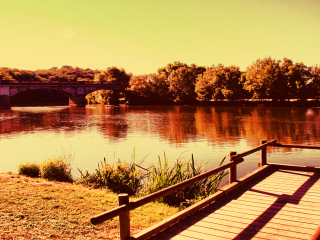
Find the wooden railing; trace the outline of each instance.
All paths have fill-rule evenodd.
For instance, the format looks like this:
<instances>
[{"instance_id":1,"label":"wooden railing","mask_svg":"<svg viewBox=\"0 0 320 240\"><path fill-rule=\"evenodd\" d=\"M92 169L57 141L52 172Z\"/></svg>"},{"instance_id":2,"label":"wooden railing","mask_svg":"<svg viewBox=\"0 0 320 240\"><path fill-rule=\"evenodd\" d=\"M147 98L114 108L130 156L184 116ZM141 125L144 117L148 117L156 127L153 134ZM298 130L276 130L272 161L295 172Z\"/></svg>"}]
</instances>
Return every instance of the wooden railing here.
<instances>
[{"instance_id":1,"label":"wooden railing","mask_svg":"<svg viewBox=\"0 0 320 240\"><path fill-rule=\"evenodd\" d=\"M129 202L129 194L123 193L118 195L118 207L95 216L91 218L91 224L98 224L115 217L119 215L120 231L120 239L130 239L130 222L129 211L156 200L165 196L171 193L182 189L198 182L222 171L229 169L229 186L238 181L237 178L237 165L244 161L243 157L247 156L258 151L261 151L260 163L259 164L261 168L267 164L267 146L280 147L297 148L316 149L320 149L320 146L292 145L287 145L279 143L275 140L270 141L262 140L261 145L248 151L238 154L235 152L230 152L230 162L192 178L154 193L131 202ZM282 168L280 167L284 165L276 164L271 165L277 168ZM310 167L310 171L314 170L314 167ZM299 169L296 165L293 169ZM182 218L181 217L174 220L175 221ZM304 170L309 167L304 167L303 166ZM316 169L320 171L320 167ZM199 205L198 209L203 205Z\"/></svg>"}]
</instances>

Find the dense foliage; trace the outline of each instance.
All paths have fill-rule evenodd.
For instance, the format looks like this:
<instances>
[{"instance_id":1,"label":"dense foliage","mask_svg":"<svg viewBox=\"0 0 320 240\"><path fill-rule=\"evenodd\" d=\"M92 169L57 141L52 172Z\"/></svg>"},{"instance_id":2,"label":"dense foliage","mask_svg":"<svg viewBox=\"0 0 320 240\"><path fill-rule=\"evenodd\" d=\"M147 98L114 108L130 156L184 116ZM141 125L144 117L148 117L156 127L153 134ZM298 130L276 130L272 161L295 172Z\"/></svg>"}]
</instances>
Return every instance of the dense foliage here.
<instances>
[{"instance_id":1,"label":"dense foliage","mask_svg":"<svg viewBox=\"0 0 320 240\"><path fill-rule=\"evenodd\" d=\"M78 68L78 67L74 68L70 66L64 66L59 69L56 67L46 70L43 69L34 71L24 70L5 68L0 68L0 80L21 81L42 81L46 82L53 81L90 81L94 79L95 75L101 71L95 70Z\"/></svg>"},{"instance_id":2,"label":"dense foliage","mask_svg":"<svg viewBox=\"0 0 320 240\"><path fill-rule=\"evenodd\" d=\"M136 75L128 74L124 69L115 67L110 67L103 71L87 69L75 68L68 66L46 70L31 71L6 68L0 68L0 80L15 81L97 81L115 83L129 83L129 89L125 93L109 90L99 90L88 95L87 99L89 103L105 103L107 99L113 99L115 101L120 98L127 98L131 104L146 104L191 103L204 100L208 101L227 100L235 101L245 99L257 99L262 100L266 99L275 100L287 100L292 99L305 100L309 98L315 98L319 95L320 89L320 67L317 65L309 67L302 63L294 63L290 59L276 60L269 57L264 59L258 59L249 66L245 72L240 71L239 67L233 66L226 67L221 64L207 68L193 64L189 65L181 62L175 62L159 69L156 74Z\"/></svg>"}]
</instances>

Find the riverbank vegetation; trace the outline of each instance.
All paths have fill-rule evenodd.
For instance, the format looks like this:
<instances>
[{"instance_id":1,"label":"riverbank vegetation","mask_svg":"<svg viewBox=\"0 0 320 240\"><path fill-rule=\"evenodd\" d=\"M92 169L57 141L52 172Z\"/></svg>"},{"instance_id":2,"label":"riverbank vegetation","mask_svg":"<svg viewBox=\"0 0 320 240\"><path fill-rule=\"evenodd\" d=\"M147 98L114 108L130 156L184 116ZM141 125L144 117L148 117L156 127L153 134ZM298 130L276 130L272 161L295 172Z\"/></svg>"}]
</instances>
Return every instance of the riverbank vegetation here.
<instances>
[{"instance_id":1,"label":"riverbank vegetation","mask_svg":"<svg viewBox=\"0 0 320 240\"><path fill-rule=\"evenodd\" d=\"M123 193L127 193L131 196L142 196L154 193L160 190L194 177L203 173L206 163L204 162L197 164L193 157L187 161L180 157L175 163L169 166L168 159L164 153L164 162L159 156L158 166L152 165L146 168L142 166L143 160L138 163L135 162L134 154L130 163L118 160L116 164L110 164L104 159L98 166L95 172L91 173L77 169L80 173L80 178L76 179L71 175L72 169L68 158L56 157L57 158L47 160L40 164L32 163L28 163L20 164L18 170L18 174L33 177L41 177L48 180L63 182L74 182L96 188L106 188L116 194ZM217 191L222 179L228 174L227 170L222 172L176 192L170 194L159 200L172 206L181 206L184 204L190 204L209 196ZM223 158L220 165L224 162Z\"/></svg>"},{"instance_id":2,"label":"riverbank vegetation","mask_svg":"<svg viewBox=\"0 0 320 240\"><path fill-rule=\"evenodd\" d=\"M158 166L153 165L148 168L142 167L143 158L139 163L135 163L134 153L130 164L119 161L115 164L110 164L105 160L99 164L95 172L91 173L79 170L81 177L76 180L71 174L70 160L62 156L47 160L40 164L32 163L19 164L18 175L12 173L0 174L0 183L2 187L2 195L0 201L0 239L17 239L21 238L36 239L116 239L118 235L118 218L111 219L102 224L95 226L90 223L90 217L117 207L117 193L130 193L131 201L137 198L157 191L198 175L202 173L205 163L197 165L193 157L186 162L180 157L174 165L169 167L168 160L164 154L164 162L159 158ZM223 172L210 178L199 182L180 191L171 194L158 201L150 203L131 211L132 235L175 214L181 209L217 191L219 184L228 172Z\"/></svg>"},{"instance_id":3,"label":"riverbank vegetation","mask_svg":"<svg viewBox=\"0 0 320 240\"><path fill-rule=\"evenodd\" d=\"M74 68L70 66L64 66L60 69L56 68L45 70L30 71L6 68L0 68L0 80L13 81L41 81L48 82L52 81L69 82L87 82L85 81L120 83L128 85L128 90L124 93L112 90L100 90L89 94L86 96L88 103L105 103L108 99L114 99L125 98L132 104L175 104L173 103L185 104L196 103L200 101L237 101L245 99L251 99L281 101L286 101L292 99L303 101L307 99L316 99L320 94L320 69L319 65L307 66L302 63L295 63L289 59L277 60L270 57L263 59L258 59L244 71L240 71L239 67L235 66L225 66L221 64L206 67L193 64L189 65L181 62L175 62L159 69L155 74L135 75L126 73L124 69L115 67L110 67L103 71L97 70Z\"/></svg>"}]
</instances>

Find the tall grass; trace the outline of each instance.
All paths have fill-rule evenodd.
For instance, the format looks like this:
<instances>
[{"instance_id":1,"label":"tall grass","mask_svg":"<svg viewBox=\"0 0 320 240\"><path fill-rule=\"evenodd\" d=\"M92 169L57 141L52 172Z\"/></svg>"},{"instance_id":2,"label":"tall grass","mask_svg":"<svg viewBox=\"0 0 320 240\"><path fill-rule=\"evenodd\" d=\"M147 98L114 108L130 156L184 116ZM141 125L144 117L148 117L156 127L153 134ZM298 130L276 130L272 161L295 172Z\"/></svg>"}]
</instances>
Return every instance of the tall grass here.
<instances>
[{"instance_id":1,"label":"tall grass","mask_svg":"<svg viewBox=\"0 0 320 240\"><path fill-rule=\"evenodd\" d=\"M164 161L159 157L157 166L153 165L147 168L142 167L142 165L144 158L137 163L135 161L135 153L134 153L130 163L122 162L119 159L116 164L112 164L107 163L106 159L100 163L94 173L84 172L78 169L81 175L80 179L76 182L98 187L105 187L116 193L127 193L130 195L144 195L153 193L191 178L199 175L204 172L205 167L208 162L202 162L197 165L192 154L190 161L186 161L180 157L177 160L172 166L169 166L169 161L164 153ZM161 201L174 206L178 206L182 203L187 202L193 202L206 197L217 191L218 187L222 180L228 173L227 171L223 171L217 174L164 197ZM224 162L225 158L220 162L220 166Z\"/></svg>"},{"instance_id":2,"label":"tall grass","mask_svg":"<svg viewBox=\"0 0 320 240\"><path fill-rule=\"evenodd\" d=\"M191 178L201 174L205 171L203 171L205 166L208 162L202 162L196 166L193 154L190 160L186 161L185 162L182 158L178 158L175 164L169 167L167 158L164 153L164 161L162 162L159 156L158 167L152 165L152 171L150 171L148 175L149 179L147 186L147 190L149 193L153 193ZM161 199L162 201L170 205L179 206L183 202L190 202L207 197L217 191L218 187L222 180L228 173L227 171L223 171L219 173L185 188L181 190L170 194ZM225 158L220 162L220 166L224 162Z\"/></svg>"}]
</instances>

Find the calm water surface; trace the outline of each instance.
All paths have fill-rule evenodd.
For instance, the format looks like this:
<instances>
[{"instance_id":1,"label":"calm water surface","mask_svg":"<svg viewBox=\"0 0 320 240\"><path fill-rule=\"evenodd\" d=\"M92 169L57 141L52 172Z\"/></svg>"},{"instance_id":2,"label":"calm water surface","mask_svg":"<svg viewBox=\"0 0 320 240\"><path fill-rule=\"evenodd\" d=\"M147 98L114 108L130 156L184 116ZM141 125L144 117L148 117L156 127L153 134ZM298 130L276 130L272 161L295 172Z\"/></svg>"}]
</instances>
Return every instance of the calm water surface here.
<instances>
[{"instance_id":1,"label":"calm water surface","mask_svg":"<svg viewBox=\"0 0 320 240\"><path fill-rule=\"evenodd\" d=\"M190 159L192 153L198 161L209 160L208 168L216 167L224 156L228 155L230 151L242 152L259 145L261 139L271 140L276 139L282 143L305 144L320 144L320 108L294 108L242 107L178 106L124 106L112 108L107 108L101 105L83 108L71 107L14 107L10 110L0 110L0 151L1 167L0 172L17 172L18 164L26 162L41 162L46 159L64 154L73 154L72 162L75 176L78 174L77 168L91 172L96 168L98 163L105 157L111 164L119 159L129 161L134 153L137 161L147 156L143 164L146 167L158 161L158 156L163 159L164 153L172 164L180 155L185 159ZM313 150L268 149L268 161L273 162L320 166L318 156L320 152ZM245 158L245 162L240 165L239 177L255 169L259 159L259 152Z\"/></svg>"}]
</instances>

